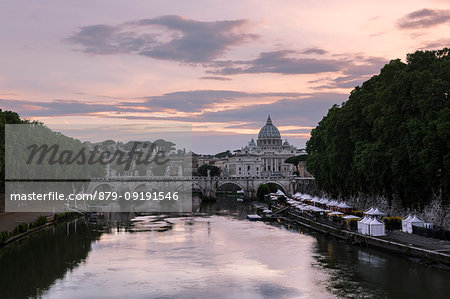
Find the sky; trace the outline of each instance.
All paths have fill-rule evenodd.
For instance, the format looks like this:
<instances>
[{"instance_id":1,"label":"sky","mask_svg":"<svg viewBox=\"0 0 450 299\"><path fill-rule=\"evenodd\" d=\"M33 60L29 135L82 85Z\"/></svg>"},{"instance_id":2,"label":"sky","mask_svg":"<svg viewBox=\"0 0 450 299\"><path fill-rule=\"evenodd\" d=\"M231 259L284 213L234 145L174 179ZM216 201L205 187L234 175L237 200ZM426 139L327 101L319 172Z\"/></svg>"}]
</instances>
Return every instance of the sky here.
<instances>
[{"instance_id":1,"label":"sky","mask_svg":"<svg viewBox=\"0 0 450 299\"><path fill-rule=\"evenodd\" d=\"M407 53L427 49L431 50L450 46L450 4L449 0L405 1L310 1L278 0L270 1L242 0L218 1L80 0L74 1L26 0L2 0L0 4L0 109L17 111L24 118L42 121L50 127L85 124L112 124L126 127L132 125L180 126L192 128L192 148L195 153L214 153L242 148L252 138L256 139L269 114L285 140L303 149L311 131L333 105L346 101L351 90L375 74L392 59L405 59Z\"/></svg>"}]
</instances>

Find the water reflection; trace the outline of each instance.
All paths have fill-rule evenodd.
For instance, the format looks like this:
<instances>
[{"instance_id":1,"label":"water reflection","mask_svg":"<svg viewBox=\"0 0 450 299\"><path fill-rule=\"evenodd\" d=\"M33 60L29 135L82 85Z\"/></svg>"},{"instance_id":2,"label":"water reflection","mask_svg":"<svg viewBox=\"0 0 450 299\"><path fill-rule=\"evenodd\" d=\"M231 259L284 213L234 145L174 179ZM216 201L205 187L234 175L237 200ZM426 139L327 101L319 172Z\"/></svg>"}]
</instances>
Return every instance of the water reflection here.
<instances>
[{"instance_id":1,"label":"water reflection","mask_svg":"<svg viewBox=\"0 0 450 299\"><path fill-rule=\"evenodd\" d=\"M228 217L215 216L207 217L174 217L142 216L133 219L127 233L124 229L102 235L101 240L93 245L93 249L85 263L58 281L54 285L44 296L49 298L72 297L88 297L92 294L97 295L100 288L103 297L121 297L146 298L150 297L205 298L310 298L314 296L325 298L332 296L329 292L318 286L321 280L326 279L326 275L311 268L312 257L308 254L315 240L311 237L305 236L297 238L289 232L260 223L241 221ZM159 232L169 224L172 229Z\"/></svg>"},{"instance_id":2,"label":"water reflection","mask_svg":"<svg viewBox=\"0 0 450 299\"><path fill-rule=\"evenodd\" d=\"M37 297L50 288L53 283L57 280L63 278L68 271L72 271L85 261L92 246L92 242L99 239L101 232L90 227L83 221L77 221L68 225L64 224L43 231L4 248L0 250L0 297L5 298L18 298Z\"/></svg>"},{"instance_id":3,"label":"water reflection","mask_svg":"<svg viewBox=\"0 0 450 299\"><path fill-rule=\"evenodd\" d=\"M355 247L301 227L286 227L278 223L268 224L243 220L248 213L255 213L252 206L231 199L221 198L218 202L198 204L195 209L206 215L198 216L112 214L93 223L82 221L46 230L0 250L0 285L2 298L42 297L47 298L110 298L314 298L446 298L449 285L449 274L445 271L426 267L396 256L377 251Z\"/></svg>"},{"instance_id":4,"label":"water reflection","mask_svg":"<svg viewBox=\"0 0 450 299\"><path fill-rule=\"evenodd\" d=\"M450 291L450 275L447 271L428 267L413 262L405 258L371 249L355 247L344 242L332 239L322 235L316 235L317 240L314 250L315 267L327 272L332 278L323 285L329 290L338 296L344 298L448 298L448 291Z\"/></svg>"}]
</instances>

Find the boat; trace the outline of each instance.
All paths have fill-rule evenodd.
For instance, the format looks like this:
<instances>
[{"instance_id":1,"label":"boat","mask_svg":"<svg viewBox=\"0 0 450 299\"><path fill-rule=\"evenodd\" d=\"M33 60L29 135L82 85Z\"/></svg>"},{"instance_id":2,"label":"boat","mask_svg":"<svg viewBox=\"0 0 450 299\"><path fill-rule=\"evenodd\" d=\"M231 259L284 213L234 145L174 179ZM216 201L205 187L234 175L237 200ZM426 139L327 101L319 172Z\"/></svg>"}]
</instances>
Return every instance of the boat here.
<instances>
[{"instance_id":1,"label":"boat","mask_svg":"<svg viewBox=\"0 0 450 299\"><path fill-rule=\"evenodd\" d=\"M254 214L249 214L248 216L247 214L247 219L251 221L262 221L262 217L258 215Z\"/></svg>"}]
</instances>

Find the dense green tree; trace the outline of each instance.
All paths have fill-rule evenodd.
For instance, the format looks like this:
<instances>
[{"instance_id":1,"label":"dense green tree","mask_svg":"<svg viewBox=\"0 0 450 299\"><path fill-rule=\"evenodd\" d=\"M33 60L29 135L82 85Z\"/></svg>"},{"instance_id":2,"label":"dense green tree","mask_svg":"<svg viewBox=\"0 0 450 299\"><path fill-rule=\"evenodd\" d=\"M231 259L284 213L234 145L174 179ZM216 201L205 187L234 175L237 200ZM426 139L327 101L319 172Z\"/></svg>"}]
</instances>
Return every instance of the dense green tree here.
<instances>
[{"instance_id":1,"label":"dense green tree","mask_svg":"<svg viewBox=\"0 0 450 299\"><path fill-rule=\"evenodd\" d=\"M4 189L5 167L5 124L16 124L27 123L30 121L20 119L20 116L16 112L10 111L4 111L0 108L0 165L1 193Z\"/></svg>"},{"instance_id":2,"label":"dense green tree","mask_svg":"<svg viewBox=\"0 0 450 299\"><path fill-rule=\"evenodd\" d=\"M215 157L220 158L224 158L228 156L232 156L234 154L229 150L225 150L227 151L221 152L216 154Z\"/></svg>"},{"instance_id":3,"label":"dense green tree","mask_svg":"<svg viewBox=\"0 0 450 299\"><path fill-rule=\"evenodd\" d=\"M421 207L436 195L446 202L450 185L450 104L449 100L450 78L450 67L449 48L437 51L419 51L407 55L406 64L397 59L384 66L379 75L374 76L351 92L348 100L341 105L334 105L313 131L307 145L308 158L307 163L308 171L314 175L318 186L333 195L356 195L362 193L386 196L389 200L398 199L406 206Z\"/></svg>"},{"instance_id":4,"label":"dense green tree","mask_svg":"<svg viewBox=\"0 0 450 299\"><path fill-rule=\"evenodd\" d=\"M297 169L298 164L303 161L306 161L307 157L308 156L304 154L302 155L294 156L286 159L285 162L286 163L293 164Z\"/></svg>"},{"instance_id":5,"label":"dense green tree","mask_svg":"<svg viewBox=\"0 0 450 299\"><path fill-rule=\"evenodd\" d=\"M270 188L268 184L260 184L257 190L257 196L258 200L263 201L265 196L266 195L270 193Z\"/></svg>"},{"instance_id":6,"label":"dense green tree","mask_svg":"<svg viewBox=\"0 0 450 299\"><path fill-rule=\"evenodd\" d=\"M198 168L198 172L200 176L207 176L208 172L209 169L210 171L210 176L220 176L221 170L219 167L212 165L204 164Z\"/></svg>"},{"instance_id":7,"label":"dense green tree","mask_svg":"<svg viewBox=\"0 0 450 299\"><path fill-rule=\"evenodd\" d=\"M270 192L271 193L276 193L280 188L276 183L272 183L270 182L266 184L268 185L269 188Z\"/></svg>"}]
</instances>

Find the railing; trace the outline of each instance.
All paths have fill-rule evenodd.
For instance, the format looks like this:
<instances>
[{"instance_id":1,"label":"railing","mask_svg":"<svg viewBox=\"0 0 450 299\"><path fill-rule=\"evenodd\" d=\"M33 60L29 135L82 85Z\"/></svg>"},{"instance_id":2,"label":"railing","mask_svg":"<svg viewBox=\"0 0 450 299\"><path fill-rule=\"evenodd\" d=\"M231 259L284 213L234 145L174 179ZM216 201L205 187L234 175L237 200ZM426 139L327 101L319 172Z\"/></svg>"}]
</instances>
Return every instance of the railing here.
<instances>
[{"instance_id":1,"label":"railing","mask_svg":"<svg viewBox=\"0 0 450 299\"><path fill-rule=\"evenodd\" d=\"M426 237L431 237L436 239L445 240L450 240L450 231L447 231L441 228L437 228L429 229L431 228L420 227L413 225L412 224L412 229L414 234L417 234Z\"/></svg>"}]
</instances>

